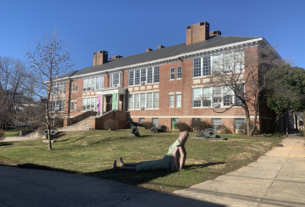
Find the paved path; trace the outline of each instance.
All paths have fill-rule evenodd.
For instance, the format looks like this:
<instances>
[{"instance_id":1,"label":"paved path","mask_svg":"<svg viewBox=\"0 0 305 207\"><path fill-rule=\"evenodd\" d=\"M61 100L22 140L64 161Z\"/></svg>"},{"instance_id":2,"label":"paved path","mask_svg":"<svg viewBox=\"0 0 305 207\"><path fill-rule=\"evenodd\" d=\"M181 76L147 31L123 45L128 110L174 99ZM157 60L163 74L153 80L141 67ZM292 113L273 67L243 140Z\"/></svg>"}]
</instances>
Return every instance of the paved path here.
<instances>
[{"instance_id":1,"label":"paved path","mask_svg":"<svg viewBox=\"0 0 305 207\"><path fill-rule=\"evenodd\" d=\"M283 140L282 145L285 147L276 147L254 162L235 171L219 177L217 179L204 182L183 190L175 191L173 194L185 196L191 198L223 204L230 206L258 206L262 207L273 206L305 206L305 146L304 137L299 137L296 135L289 135L290 137Z\"/></svg>"},{"instance_id":2,"label":"paved path","mask_svg":"<svg viewBox=\"0 0 305 207\"><path fill-rule=\"evenodd\" d=\"M25 137L27 136L20 137L16 136L17 137L10 136L12 137L7 137L0 139L0 142L8 142L21 141L32 140L36 140L40 138Z\"/></svg>"}]
</instances>

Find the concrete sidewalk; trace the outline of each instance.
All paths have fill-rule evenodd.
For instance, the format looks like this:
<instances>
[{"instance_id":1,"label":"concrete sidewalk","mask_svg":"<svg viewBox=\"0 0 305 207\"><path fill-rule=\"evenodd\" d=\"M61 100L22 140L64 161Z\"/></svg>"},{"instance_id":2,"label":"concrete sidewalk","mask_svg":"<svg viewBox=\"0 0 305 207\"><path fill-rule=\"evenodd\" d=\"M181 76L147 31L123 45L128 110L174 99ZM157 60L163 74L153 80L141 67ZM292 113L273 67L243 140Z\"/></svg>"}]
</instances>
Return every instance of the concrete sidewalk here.
<instances>
[{"instance_id":1,"label":"concrete sidewalk","mask_svg":"<svg viewBox=\"0 0 305 207\"><path fill-rule=\"evenodd\" d=\"M25 137L27 136L19 137L15 136L17 137L10 136L12 137L7 137L0 139L0 142L7 142L22 141L33 140L37 140L41 138Z\"/></svg>"},{"instance_id":2,"label":"concrete sidewalk","mask_svg":"<svg viewBox=\"0 0 305 207\"><path fill-rule=\"evenodd\" d=\"M229 206L258 206L262 207L273 206L305 206L305 146L304 137L299 137L296 135L289 135L289 137L284 139L281 144L285 147L276 147L274 148L256 161L231 173L218 177L217 179L204 182L183 190L175 191L174 194L211 202L222 204Z\"/></svg>"}]
</instances>

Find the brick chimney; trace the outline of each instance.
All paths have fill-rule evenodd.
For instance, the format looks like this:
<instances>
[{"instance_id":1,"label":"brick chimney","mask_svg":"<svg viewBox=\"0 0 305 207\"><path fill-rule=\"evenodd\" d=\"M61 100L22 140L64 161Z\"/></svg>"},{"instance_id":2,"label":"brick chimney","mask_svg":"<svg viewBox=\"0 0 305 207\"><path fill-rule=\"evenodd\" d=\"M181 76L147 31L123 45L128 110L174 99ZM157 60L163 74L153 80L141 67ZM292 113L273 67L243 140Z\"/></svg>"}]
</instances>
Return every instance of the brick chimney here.
<instances>
[{"instance_id":1,"label":"brick chimney","mask_svg":"<svg viewBox=\"0 0 305 207\"><path fill-rule=\"evenodd\" d=\"M160 49L165 47L162 45L158 45L157 49Z\"/></svg>"},{"instance_id":2,"label":"brick chimney","mask_svg":"<svg viewBox=\"0 0 305 207\"><path fill-rule=\"evenodd\" d=\"M151 48L147 48L146 51L146 52L153 51Z\"/></svg>"},{"instance_id":3,"label":"brick chimney","mask_svg":"<svg viewBox=\"0 0 305 207\"><path fill-rule=\"evenodd\" d=\"M116 56L111 57L110 56L109 61L112 61L116 59L123 58L123 56L118 55Z\"/></svg>"},{"instance_id":4,"label":"brick chimney","mask_svg":"<svg viewBox=\"0 0 305 207\"><path fill-rule=\"evenodd\" d=\"M218 36L216 35L221 35L221 32L218 30L214 30L216 31L213 31L209 33L209 37Z\"/></svg>"},{"instance_id":5,"label":"brick chimney","mask_svg":"<svg viewBox=\"0 0 305 207\"><path fill-rule=\"evenodd\" d=\"M205 21L202 22L188 26L186 28L186 45L190 44L207 40L209 37L209 23Z\"/></svg>"},{"instance_id":6,"label":"brick chimney","mask_svg":"<svg viewBox=\"0 0 305 207\"><path fill-rule=\"evenodd\" d=\"M101 51L100 51L93 53L93 66L100 65L106 63L108 59L108 52L103 50Z\"/></svg>"}]
</instances>

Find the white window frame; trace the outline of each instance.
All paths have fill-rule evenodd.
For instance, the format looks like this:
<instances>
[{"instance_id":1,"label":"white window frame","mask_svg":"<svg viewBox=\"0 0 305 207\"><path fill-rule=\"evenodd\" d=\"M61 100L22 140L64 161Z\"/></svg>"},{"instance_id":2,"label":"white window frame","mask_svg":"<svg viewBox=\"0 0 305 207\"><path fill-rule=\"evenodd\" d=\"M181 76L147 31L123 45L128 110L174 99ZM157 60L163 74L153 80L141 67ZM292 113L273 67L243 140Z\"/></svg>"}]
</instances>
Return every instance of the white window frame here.
<instances>
[{"instance_id":1,"label":"white window frame","mask_svg":"<svg viewBox=\"0 0 305 207\"><path fill-rule=\"evenodd\" d=\"M117 82L120 82L116 85L118 85L119 88L121 85L121 72L116 72L118 73L112 73L111 76L111 87L115 87L113 86L117 84L114 84L113 85L113 81L114 75L120 74L119 75L119 81Z\"/></svg>"},{"instance_id":2,"label":"white window frame","mask_svg":"<svg viewBox=\"0 0 305 207\"><path fill-rule=\"evenodd\" d=\"M175 67L171 67L170 70L170 80L174 80L175 78ZM173 74L173 78L172 76Z\"/></svg>"},{"instance_id":3,"label":"white window frame","mask_svg":"<svg viewBox=\"0 0 305 207\"><path fill-rule=\"evenodd\" d=\"M177 68L177 74L176 79L181 79L182 77L182 68L183 67L179 66ZM179 73L179 69L180 67L180 71ZM180 76L180 77L179 78L179 76Z\"/></svg>"},{"instance_id":4,"label":"white window frame","mask_svg":"<svg viewBox=\"0 0 305 207\"><path fill-rule=\"evenodd\" d=\"M143 71L145 70L145 83L152 84L159 83L160 81L160 68L161 67L157 66L153 67L143 68L135 70L129 71L128 76L129 76L128 79L128 85L130 86L134 86L141 85L143 81L142 80L142 79L144 76L142 78L142 69ZM148 69L151 68L152 72L152 82L150 83L148 83ZM159 69L159 81L157 82L155 82L155 69L158 67ZM136 84L136 78L135 80L136 76L135 78L136 71L139 71L139 84ZM129 80L131 79L130 75L130 71L131 72L133 71L133 75L132 80L133 78L133 84L131 85Z\"/></svg>"},{"instance_id":5,"label":"white window frame","mask_svg":"<svg viewBox=\"0 0 305 207\"><path fill-rule=\"evenodd\" d=\"M177 108L181 108L181 97L182 98L181 94L176 94L176 106ZM178 98L179 96L180 98Z\"/></svg>"}]
</instances>

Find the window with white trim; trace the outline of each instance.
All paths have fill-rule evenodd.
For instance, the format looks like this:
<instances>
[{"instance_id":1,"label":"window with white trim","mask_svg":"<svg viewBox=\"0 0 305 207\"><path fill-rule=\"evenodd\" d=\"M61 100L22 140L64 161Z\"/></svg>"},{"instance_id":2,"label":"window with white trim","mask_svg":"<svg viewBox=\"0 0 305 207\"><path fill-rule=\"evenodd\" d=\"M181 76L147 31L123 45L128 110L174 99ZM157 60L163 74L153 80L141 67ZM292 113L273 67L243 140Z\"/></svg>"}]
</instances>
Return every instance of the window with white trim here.
<instances>
[{"instance_id":1,"label":"window with white trim","mask_svg":"<svg viewBox=\"0 0 305 207\"><path fill-rule=\"evenodd\" d=\"M201 77L201 58L197 58L193 60L193 77Z\"/></svg>"},{"instance_id":2,"label":"window with white trim","mask_svg":"<svg viewBox=\"0 0 305 207\"><path fill-rule=\"evenodd\" d=\"M177 68L177 79L181 79L182 73L182 68L183 67L179 66Z\"/></svg>"},{"instance_id":3,"label":"window with white trim","mask_svg":"<svg viewBox=\"0 0 305 207\"><path fill-rule=\"evenodd\" d=\"M222 119L220 118L212 118L212 127L215 129L217 129L218 126L222 125Z\"/></svg>"},{"instance_id":4,"label":"window with white trim","mask_svg":"<svg viewBox=\"0 0 305 207\"><path fill-rule=\"evenodd\" d=\"M154 127L158 127L158 118L152 118L152 122L154 126Z\"/></svg>"},{"instance_id":5,"label":"window with white trim","mask_svg":"<svg viewBox=\"0 0 305 207\"><path fill-rule=\"evenodd\" d=\"M52 84L51 89L51 94L57 95L62 94L64 94L66 90L66 82L56 82Z\"/></svg>"},{"instance_id":6,"label":"window with white trim","mask_svg":"<svg viewBox=\"0 0 305 207\"><path fill-rule=\"evenodd\" d=\"M174 95L169 95L169 107L174 107Z\"/></svg>"},{"instance_id":7,"label":"window with white trim","mask_svg":"<svg viewBox=\"0 0 305 207\"><path fill-rule=\"evenodd\" d=\"M242 104L242 103L239 97L238 96L242 96L243 97L245 93L244 84L237 84L236 88L237 96L236 96L235 97L235 105L237 105L241 106Z\"/></svg>"},{"instance_id":8,"label":"window with white trim","mask_svg":"<svg viewBox=\"0 0 305 207\"><path fill-rule=\"evenodd\" d=\"M50 101L50 111L53 112L64 112L65 110L65 100L63 99L61 100L54 100Z\"/></svg>"},{"instance_id":9,"label":"window with white trim","mask_svg":"<svg viewBox=\"0 0 305 207\"><path fill-rule=\"evenodd\" d=\"M144 123L145 122L145 118L139 118L139 123Z\"/></svg>"},{"instance_id":10,"label":"window with white trim","mask_svg":"<svg viewBox=\"0 0 305 207\"><path fill-rule=\"evenodd\" d=\"M218 74L222 72L223 70L223 55L221 54L217 55L214 55L213 58L213 74Z\"/></svg>"},{"instance_id":11,"label":"window with white trim","mask_svg":"<svg viewBox=\"0 0 305 207\"><path fill-rule=\"evenodd\" d=\"M117 72L119 73L115 73L111 74L111 87L117 87L121 86L121 72Z\"/></svg>"},{"instance_id":12,"label":"window with white trim","mask_svg":"<svg viewBox=\"0 0 305 207\"><path fill-rule=\"evenodd\" d=\"M93 90L104 88L104 77L103 75L101 76L91 77L83 79L83 91L95 91ZM75 86L75 90L77 91L77 83Z\"/></svg>"},{"instance_id":13,"label":"window with white trim","mask_svg":"<svg viewBox=\"0 0 305 207\"><path fill-rule=\"evenodd\" d=\"M72 111L74 110L74 102L73 101L71 102L70 111Z\"/></svg>"},{"instance_id":14,"label":"window with white trim","mask_svg":"<svg viewBox=\"0 0 305 207\"><path fill-rule=\"evenodd\" d=\"M181 94L176 94L176 107L181 107Z\"/></svg>"},{"instance_id":15,"label":"window with white trim","mask_svg":"<svg viewBox=\"0 0 305 207\"><path fill-rule=\"evenodd\" d=\"M213 87L203 87L193 88L193 107L212 107L210 106L216 107L216 104L221 107L223 106L240 105L241 105L241 102L238 97L234 95L234 93L229 87L225 86L217 86ZM238 87L243 87L238 90L245 91L244 90L243 84L239 84ZM243 93L242 95L244 95L244 92Z\"/></svg>"},{"instance_id":16,"label":"window with white trim","mask_svg":"<svg viewBox=\"0 0 305 207\"><path fill-rule=\"evenodd\" d=\"M173 67L171 68L170 69L170 80L174 80L175 78L175 68Z\"/></svg>"},{"instance_id":17,"label":"window with white trim","mask_svg":"<svg viewBox=\"0 0 305 207\"><path fill-rule=\"evenodd\" d=\"M142 82L151 83L158 83L159 81L159 67L155 66L156 67L152 67L129 71L129 83L128 81L129 86L142 84Z\"/></svg>"},{"instance_id":18,"label":"window with white trim","mask_svg":"<svg viewBox=\"0 0 305 207\"><path fill-rule=\"evenodd\" d=\"M159 108L159 92L148 92L150 93L130 94L129 95L129 109L141 109L143 106L144 108L145 109L150 109Z\"/></svg>"},{"instance_id":19,"label":"window with white trim","mask_svg":"<svg viewBox=\"0 0 305 207\"><path fill-rule=\"evenodd\" d=\"M235 130L238 130L239 129L241 125L245 123L245 119L243 118L234 118L234 126Z\"/></svg>"},{"instance_id":20,"label":"window with white trim","mask_svg":"<svg viewBox=\"0 0 305 207\"><path fill-rule=\"evenodd\" d=\"M86 98L82 98L82 111L96 111L97 109L97 97L90 97ZM76 102L74 106L76 109Z\"/></svg>"}]
</instances>

